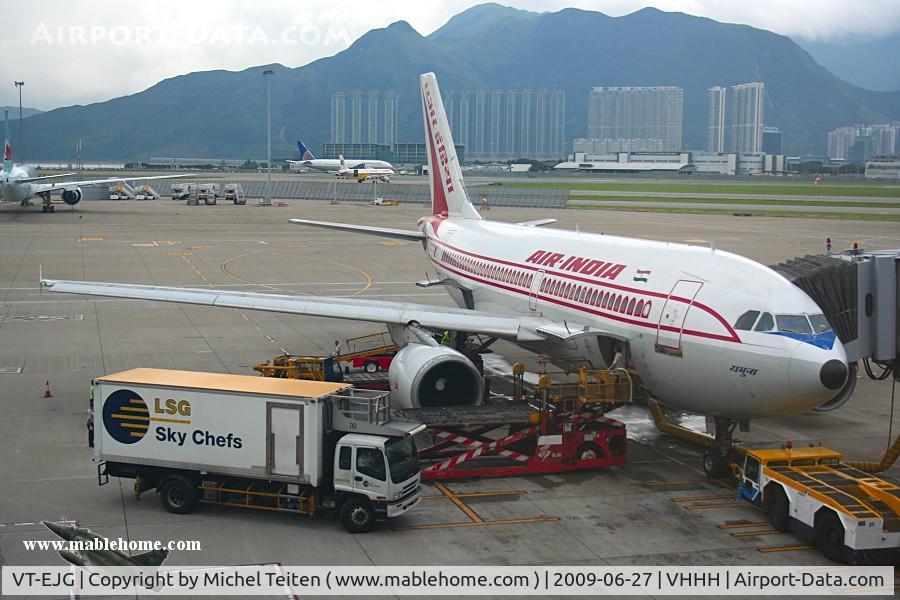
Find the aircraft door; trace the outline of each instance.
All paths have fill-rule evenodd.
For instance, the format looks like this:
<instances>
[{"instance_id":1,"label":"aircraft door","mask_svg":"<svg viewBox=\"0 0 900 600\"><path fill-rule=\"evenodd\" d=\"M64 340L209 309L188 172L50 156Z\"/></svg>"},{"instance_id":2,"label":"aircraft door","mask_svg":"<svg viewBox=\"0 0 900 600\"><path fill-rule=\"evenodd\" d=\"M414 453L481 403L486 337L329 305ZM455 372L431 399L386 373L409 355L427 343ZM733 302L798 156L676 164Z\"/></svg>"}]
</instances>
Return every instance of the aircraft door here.
<instances>
[{"instance_id":1,"label":"aircraft door","mask_svg":"<svg viewBox=\"0 0 900 600\"><path fill-rule=\"evenodd\" d=\"M529 293L529 309L533 311L537 310L537 296L540 291L540 287L545 273L546 272L542 270L535 272L533 281Z\"/></svg>"},{"instance_id":2,"label":"aircraft door","mask_svg":"<svg viewBox=\"0 0 900 600\"><path fill-rule=\"evenodd\" d=\"M303 440L302 436L303 422L303 406L273 405L269 404L267 418L268 440L269 474L294 477L299 477L303 460Z\"/></svg>"},{"instance_id":3,"label":"aircraft door","mask_svg":"<svg viewBox=\"0 0 900 600\"><path fill-rule=\"evenodd\" d=\"M670 292L660 314L656 345L657 351L680 356L682 349L681 345L683 328L686 318L694 299L703 285L700 281L678 280Z\"/></svg>"}]
</instances>

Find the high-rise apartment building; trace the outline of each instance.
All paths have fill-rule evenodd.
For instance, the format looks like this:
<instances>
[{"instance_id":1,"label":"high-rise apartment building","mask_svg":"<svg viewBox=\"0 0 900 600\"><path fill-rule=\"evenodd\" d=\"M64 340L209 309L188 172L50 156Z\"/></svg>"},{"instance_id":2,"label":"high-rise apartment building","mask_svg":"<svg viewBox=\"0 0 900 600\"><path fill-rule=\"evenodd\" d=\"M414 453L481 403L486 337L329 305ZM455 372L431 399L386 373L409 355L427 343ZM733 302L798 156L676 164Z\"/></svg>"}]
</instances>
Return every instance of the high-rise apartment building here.
<instances>
[{"instance_id":1,"label":"high-rise apartment building","mask_svg":"<svg viewBox=\"0 0 900 600\"><path fill-rule=\"evenodd\" d=\"M683 111L683 89L671 86L655 86L653 87L595 87L591 90L588 103L588 138L625 140L632 139L650 140L660 139L664 150L680 150L682 145Z\"/></svg>"},{"instance_id":2,"label":"high-rise apartment building","mask_svg":"<svg viewBox=\"0 0 900 600\"><path fill-rule=\"evenodd\" d=\"M725 152L725 142L726 88L719 86L714 86L708 90L709 108L706 151L720 153Z\"/></svg>"},{"instance_id":3,"label":"high-rise apartment building","mask_svg":"<svg viewBox=\"0 0 900 600\"><path fill-rule=\"evenodd\" d=\"M397 119L398 107L397 94L392 90L369 90L364 94L360 89L349 92L338 92L332 95L331 118L331 141L336 143L373 144L393 144L397 138Z\"/></svg>"},{"instance_id":4,"label":"high-rise apartment building","mask_svg":"<svg viewBox=\"0 0 900 600\"><path fill-rule=\"evenodd\" d=\"M565 93L561 90L547 89L526 89L522 90L450 90L444 94L445 106L455 142L465 146L469 160L511 159L520 157L535 158L561 158L564 154Z\"/></svg>"},{"instance_id":5,"label":"high-rise apartment building","mask_svg":"<svg viewBox=\"0 0 900 600\"><path fill-rule=\"evenodd\" d=\"M765 95L765 85L761 82L752 82L731 87L732 99L732 117L731 121L732 135L732 151L740 153L758 153L762 151Z\"/></svg>"}]
</instances>

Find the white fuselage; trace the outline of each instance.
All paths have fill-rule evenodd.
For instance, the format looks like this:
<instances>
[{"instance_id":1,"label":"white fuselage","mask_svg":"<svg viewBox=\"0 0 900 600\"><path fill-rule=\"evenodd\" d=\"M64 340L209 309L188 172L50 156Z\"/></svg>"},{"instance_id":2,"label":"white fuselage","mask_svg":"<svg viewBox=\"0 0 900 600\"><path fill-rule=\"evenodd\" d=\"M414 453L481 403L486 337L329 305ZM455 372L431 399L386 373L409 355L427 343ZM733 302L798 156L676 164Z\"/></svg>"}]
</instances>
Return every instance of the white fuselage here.
<instances>
[{"instance_id":1,"label":"white fuselage","mask_svg":"<svg viewBox=\"0 0 900 600\"><path fill-rule=\"evenodd\" d=\"M339 159L309 159L311 160L289 161L293 164L315 170L331 173L337 173L341 171L342 167ZM362 170L374 169L379 170L383 169L388 170L393 174L393 168L391 164L385 161L379 160L366 160L344 159L344 168L352 170L359 165L366 165Z\"/></svg>"},{"instance_id":2,"label":"white fuselage","mask_svg":"<svg viewBox=\"0 0 900 600\"><path fill-rule=\"evenodd\" d=\"M35 169L31 165L17 164L13 164L9 170L0 173L0 202L10 202L21 203L26 202L34 197L34 190L31 183L20 183L18 179L31 179L37 176Z\"/></svg>"},{"instance_id":3,"label":"white fuselage","mask_svg":"<svg viewBox=\"0 0 900 600\"><path fill-rule=\"evenodd\" d=\"M709 248L469 219L425 217L419 227L426 234L425 249L437 274L470 291L474 309L502 314L531 315L564 325L566 334L589 328L598 334L522 346L546 355L559 365L585 361L596 367L606 366L610 353L601 351L601 338L627 340L630 361L654 396L671 407L707 415L746 418L798 413L834 398L837 390L824 386L819 373L825 363L834 360L846 363L846 353L832 331L830 343L814 336L790 336L778 331L735 330L735 320L750 309L774 315L816 315L822 311L805 293L772 270L746 258ZM465 296L461 290L446 286L454 301L464 307Z\"/></svg>"}]
</instances>

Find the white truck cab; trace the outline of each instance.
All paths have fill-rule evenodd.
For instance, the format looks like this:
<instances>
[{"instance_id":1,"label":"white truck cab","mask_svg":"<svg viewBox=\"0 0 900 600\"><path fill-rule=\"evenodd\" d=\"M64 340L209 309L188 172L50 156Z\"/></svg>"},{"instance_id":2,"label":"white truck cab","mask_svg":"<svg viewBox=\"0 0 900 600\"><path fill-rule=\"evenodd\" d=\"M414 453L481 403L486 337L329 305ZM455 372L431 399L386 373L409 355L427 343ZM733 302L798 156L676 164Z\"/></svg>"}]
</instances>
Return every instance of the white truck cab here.
<instances>
[{"instance_id":1,"label":"white truck cab","mask_svg":"<svg viewBox=\"0 0 900 600\"><path fill-rule=\"evenodd\" d=\"M407 511L421 500L420 478L416 447L412 437L388 437L364 434L347 434L338 441L335 453L333 482L338 501L337 508L344 525L349 531L364 531L370 529L372 520L376 518L393 518ZM353 496L363 496L369 500L370 507Z\"/></svg>"}]
</instances>

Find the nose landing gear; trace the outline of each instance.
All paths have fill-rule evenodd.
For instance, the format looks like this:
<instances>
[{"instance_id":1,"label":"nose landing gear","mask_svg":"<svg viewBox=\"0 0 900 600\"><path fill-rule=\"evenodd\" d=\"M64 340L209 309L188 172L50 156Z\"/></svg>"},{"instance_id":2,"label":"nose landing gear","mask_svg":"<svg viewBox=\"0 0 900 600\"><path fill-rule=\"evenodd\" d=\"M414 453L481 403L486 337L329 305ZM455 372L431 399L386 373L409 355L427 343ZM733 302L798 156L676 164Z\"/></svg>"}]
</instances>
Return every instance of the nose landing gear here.
<instances>
[{"instance_id":1,"label":"nose landing gear","mask_svg":"<svg viewBox=\"0 0 900 600\"><path fill-rule=\"evenodd\" d=\"M720 417L715 417L715 437L707 443L703 459L703 469L708 477L716 479L724 478L731 475L731 464L740 462L740 453L737 448L737 441L732 434L738 428L742 431L749 431L749 421Z\"/></svg>"}]
</instances>

